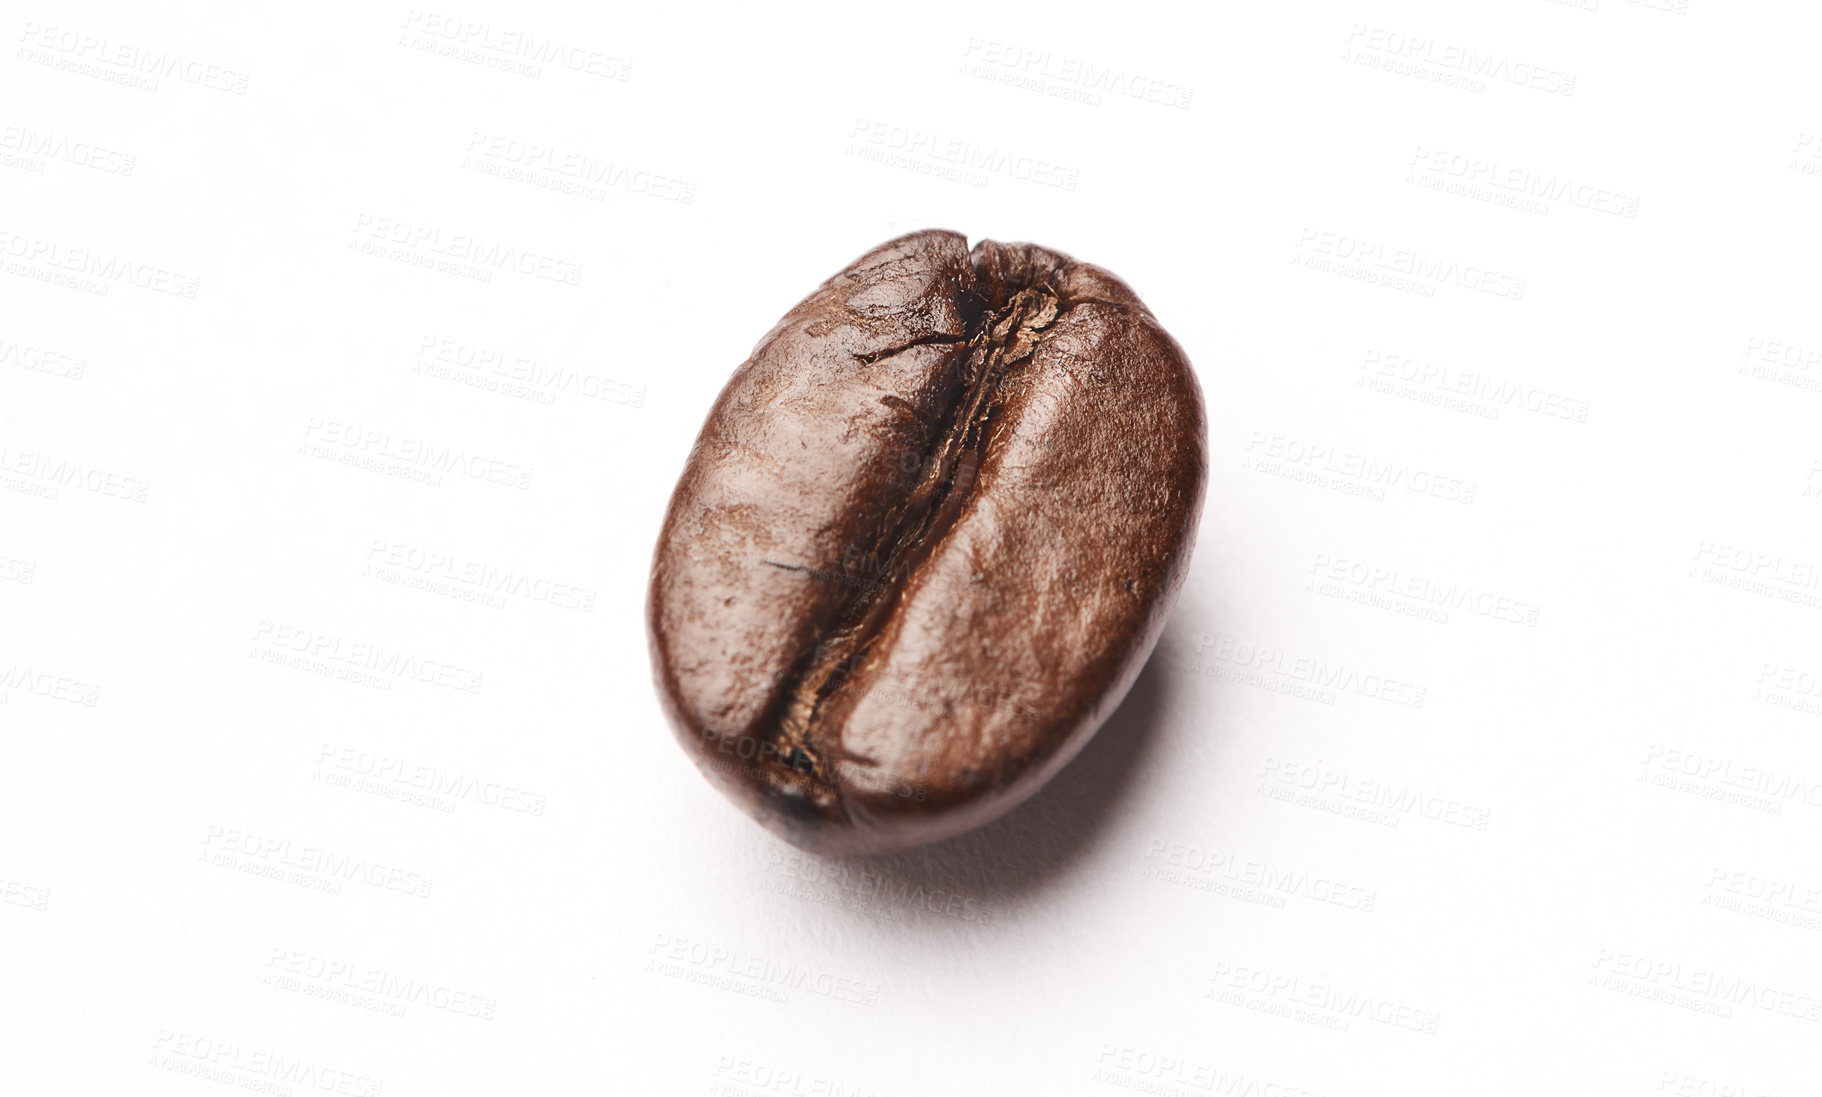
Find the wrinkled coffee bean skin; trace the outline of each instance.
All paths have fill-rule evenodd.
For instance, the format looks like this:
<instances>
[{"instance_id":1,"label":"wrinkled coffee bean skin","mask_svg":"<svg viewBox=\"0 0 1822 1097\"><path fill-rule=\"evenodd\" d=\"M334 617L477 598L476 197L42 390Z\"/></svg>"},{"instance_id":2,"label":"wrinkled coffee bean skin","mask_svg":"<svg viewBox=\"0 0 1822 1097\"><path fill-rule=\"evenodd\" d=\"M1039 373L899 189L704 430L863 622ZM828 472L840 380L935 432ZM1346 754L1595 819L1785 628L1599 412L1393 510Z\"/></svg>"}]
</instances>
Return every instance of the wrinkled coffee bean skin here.
<instances>
[{"instance_id":1,"label":"wrinkled coffee bean skin","mask_svg":"<svg viewBox=\"0 0 1822 1097\"><path fill-rule=\"evenodd\" d=\"M897 238L864 255L793 308L759 343L716 400L684 467L658 537L646 613L655 684L671 727L708 779L761 823L799 847L826 854L886 852L948 837L991 820L1030 795L1073 757L1120 702L1152 650L1187 571L1206 482L1206 427L1200 388L1181 350L1125 284L1106 271L1034 245L981 241L970 253L963 235L934 229Z\"/></svg>"}]
</instances>

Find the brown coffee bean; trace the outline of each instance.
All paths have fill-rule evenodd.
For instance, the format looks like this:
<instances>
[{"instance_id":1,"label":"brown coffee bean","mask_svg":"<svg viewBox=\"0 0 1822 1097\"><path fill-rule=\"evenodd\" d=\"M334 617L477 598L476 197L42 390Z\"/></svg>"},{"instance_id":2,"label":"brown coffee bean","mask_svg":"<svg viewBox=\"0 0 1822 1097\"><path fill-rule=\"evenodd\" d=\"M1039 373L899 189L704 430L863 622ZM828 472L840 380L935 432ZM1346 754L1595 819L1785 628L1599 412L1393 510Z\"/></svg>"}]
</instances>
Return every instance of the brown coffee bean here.
<instances>
[{"instance_id":1,"label":"brown coffee bean","mask_svg":"<svg viewBox=\"0 0 1822 1097\"><path fill-rule=\"evenodd\" d=\"M1206 483L1206 432L1200 388L1181 350L1124 283L1102 269L1030 244L967 243L956 232L923 231L894 239L863 256L789 311L722 390L686 462L657 541L647 610L655 679L667 719L706 777L758 820L796 845L824 853L881 852L944 838L991 820L1034 792L1077 753L1124 696L1156 641L1186 573Z\"/></svg>"}]
</instances>

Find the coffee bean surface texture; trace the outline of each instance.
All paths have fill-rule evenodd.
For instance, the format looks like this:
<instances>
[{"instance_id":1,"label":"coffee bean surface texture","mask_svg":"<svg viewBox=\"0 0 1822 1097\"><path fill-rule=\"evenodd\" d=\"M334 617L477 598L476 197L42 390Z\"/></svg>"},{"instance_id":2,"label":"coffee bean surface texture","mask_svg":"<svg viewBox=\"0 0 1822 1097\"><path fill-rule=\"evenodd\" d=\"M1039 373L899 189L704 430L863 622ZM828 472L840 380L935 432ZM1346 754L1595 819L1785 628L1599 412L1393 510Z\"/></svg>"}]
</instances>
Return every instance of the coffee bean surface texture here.
<instances>
[{"instance_id":1,"label":"coffee bean surface texture","mask_svg":"<svg viewBox=\"0 0 1822 1097\"><path fill-rule=\"evenodd\" d=\"M656 688L672 729L709 781L756 819L795 845L827 855L886 852L945 838L990 821L1030 795L1076 755L1125 695L1154 645L1186 575L1203 499L1208 458L1201 389L1181 349L1121 279L1056 251L929 230L887 241L836 274L784 316L735 372L709 412L675 489L655 547L646 618Z\"/></svg>"}]
</instances>

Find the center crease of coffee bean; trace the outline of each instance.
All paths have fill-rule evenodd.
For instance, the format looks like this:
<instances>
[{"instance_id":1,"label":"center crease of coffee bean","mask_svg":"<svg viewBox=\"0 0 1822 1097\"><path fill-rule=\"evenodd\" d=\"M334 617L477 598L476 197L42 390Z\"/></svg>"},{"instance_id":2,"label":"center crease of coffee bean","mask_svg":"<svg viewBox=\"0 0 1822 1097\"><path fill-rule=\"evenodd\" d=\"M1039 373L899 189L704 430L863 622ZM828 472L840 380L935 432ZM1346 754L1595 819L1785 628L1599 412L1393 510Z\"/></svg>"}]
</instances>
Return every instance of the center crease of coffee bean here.
<instances>
[{"instance_id":1,"label":"center crease of coffee bean","mask_svg":"<svg viewBox=\"0 0 1822 1097\"><path fill-rule=\"evenodd\" d=\"M873 765L875 760L846 751L825 718L827 701L854 675L872 648L918 567L926 561L954 526L977 478L987 437L1004 401L1007 382L1031 357L1037 335L1068 311L1048 281L1014 290L998 305L974 292L964 297L967 353L960 359L961 380L941 422L933 423L900 397L884 396L880 402L924 421L934 434L931 450L906 498L884 515L871 542L852 555L869 562L873 577L858 583L845 573L838 578L849 590L831 623L787 676L768 719L782 772L775 787L800 802L798 808L812 814L840 814L840 763ZM867 365L914 346L960 341L952 337L933 336L854 359ZM768 561L773 566L811 572L815 581L825 578L812 570Z\"/></svg>"}]
</instances>

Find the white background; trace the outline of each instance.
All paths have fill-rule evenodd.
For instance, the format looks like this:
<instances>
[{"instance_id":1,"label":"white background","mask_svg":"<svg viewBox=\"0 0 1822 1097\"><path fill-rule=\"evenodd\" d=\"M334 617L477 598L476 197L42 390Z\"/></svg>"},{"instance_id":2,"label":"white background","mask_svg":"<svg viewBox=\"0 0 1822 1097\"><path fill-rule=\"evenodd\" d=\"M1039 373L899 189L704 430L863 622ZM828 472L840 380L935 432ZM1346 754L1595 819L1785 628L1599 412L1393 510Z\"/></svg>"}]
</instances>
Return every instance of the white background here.
<instances>
[{"instance_id":1,"label":"white background","mask_svg":"<svg viewBox=\"0 0 1822 1097\"><path fill-rule=\"evenodd\" d=\"M385 5L7 4L0 85L0 1087L21 1093L662 1094L1816 1094L1822 1063L1822 322L1817 316L1822 140L1817 17L1806 5L1626 0L1039 7L488 4L441 10ZM1191 576L1165 638L1123 709L1051 788L1000 823L941 848L848 866L803 857L737 814L692 769L654 705L641 615L650 548L668 494L714 393L783 311L873 244L922 226L1052 246L1125 277L1190 354L1209 400L1212 477Z\"/></svg>"}]
</instances>

